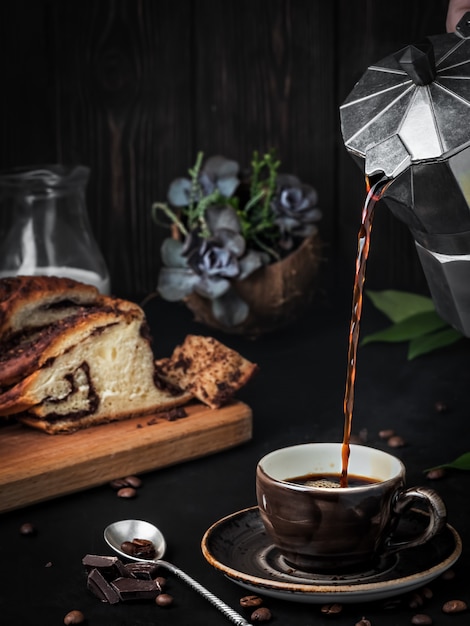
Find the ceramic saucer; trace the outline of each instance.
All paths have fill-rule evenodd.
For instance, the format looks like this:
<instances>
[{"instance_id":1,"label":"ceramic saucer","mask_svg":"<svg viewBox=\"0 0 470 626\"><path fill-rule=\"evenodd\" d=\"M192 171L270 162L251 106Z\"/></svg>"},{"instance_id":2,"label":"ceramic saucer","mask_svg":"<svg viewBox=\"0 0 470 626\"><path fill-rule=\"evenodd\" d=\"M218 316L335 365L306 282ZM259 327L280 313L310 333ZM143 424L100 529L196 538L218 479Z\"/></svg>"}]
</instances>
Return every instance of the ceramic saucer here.
<instances>
[{"instance_id":1,"label":"ceramic saucer","mask_svg":"<svg viewBox=\"0 0 470 626\"><path fill-rule=\"evenodd\" d=\"M356 574L340 575L319 575L294 569L286 563L279 552L266 535L257 507L252 507L232 514L213 524L206 532L202 540L202 551L206 559L212 566L225 574L230 580L255 593L299 602L318 603L337 601L348 603L381 600L418 589L437 577L456 562L462 552L462 544L458 533L448 524L444 530L425 545L404 550L397 555L383 559L374 569ZM427 524L426 515L418 510L410 510L400 526L400 532L403 536L415 534Z\"/></svg>"}]
</instances>

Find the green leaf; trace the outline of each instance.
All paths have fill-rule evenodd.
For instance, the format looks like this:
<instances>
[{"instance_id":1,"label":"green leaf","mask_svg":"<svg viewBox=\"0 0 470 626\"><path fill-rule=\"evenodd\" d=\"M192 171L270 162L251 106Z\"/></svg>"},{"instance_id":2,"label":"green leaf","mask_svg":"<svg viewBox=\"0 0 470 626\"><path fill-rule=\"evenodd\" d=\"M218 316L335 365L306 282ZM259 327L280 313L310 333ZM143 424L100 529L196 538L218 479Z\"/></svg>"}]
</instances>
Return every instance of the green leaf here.
<instances>
[{"instance_id":1,"label":"green leaf","mask_svg":"<svg viewBox=\"0 0 470 626\"><path fill-rule=\"evenodd\" d=\"M416 314L390 326L387 328L367 336L362 340L361 345L365 345L372 342L402 342L418 338L448 325L441 319L434 310L426 312Z\"/></svg>"},{"instance_id":2,"label":"green leaf","mask_svg":"<svg viewBox=\"0 0 470 626\"><path fill-rule=\"evenodd\" d=\"M433 469L451 469L466 470L470 470L470 452L468 452L463 454L451 462L436 466L432 468L425 470L427 472Z\"/></svg>"},{"instance_id":3,"label":"green leaf","mask_svg":"<svg viewBox=\"0 0 470 626\"><path fill-rule=\"evenodd\" d=\"M366 291L367 296L370 298L375 307L383 313L393 322L397 323L407 318L415 315L419 313L434 311L435 308L431 298L407 292L392 290L386 290L382 291Z\"/></svg>"},{"instance_id":4,"label":"green leaf","mask_svg":"<svg viewBox=\"0 0 470 626\"><path fill-rule=\"evenodd\" d=\"M426 354L434 350L451 345L457 342L462 336L459 332L452 328L445 328L444 330L425 336L416 338L410 341L408 352L408 360L411 360L421 355Z\"/></svg>"}]
</instances>

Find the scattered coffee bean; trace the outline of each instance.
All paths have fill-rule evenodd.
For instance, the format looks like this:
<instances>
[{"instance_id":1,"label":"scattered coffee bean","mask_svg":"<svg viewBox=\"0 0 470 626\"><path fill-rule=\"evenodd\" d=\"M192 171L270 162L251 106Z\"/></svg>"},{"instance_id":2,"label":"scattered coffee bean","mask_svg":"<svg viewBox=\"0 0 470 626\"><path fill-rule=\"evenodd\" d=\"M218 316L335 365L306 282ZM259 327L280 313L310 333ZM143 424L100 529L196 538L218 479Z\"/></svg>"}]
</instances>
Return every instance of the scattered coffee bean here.
<instances>
[{"instance_id":1,"label":"scattered coffee bean","mask_svg":"<svg viewBox=\"0 0 470 626\"><path fill-rule=\"evenodd\" d=\"M50 561L46 563L45 566L47 568L53 567L52 566L52 562Z\"/></svg>"},{"instance_id":2,"label":"scattered coffee bean","mask_svg":"<svg viewBox=\"0 0 470 626\"><path fill-rule=\"evenodd\" d=\"M435 408L436 412L440 413L444 413L447 412L448 408L445 402L441 401L436 401L435 404Z\"/></svg>"},{"instance_id":3,"label":"scattered coffee bean","mask_svg":"<svg viewBox=\"0 0 470 626\"><path fill-rule=\"evenodd\" d=\"M328 604L324 605L321 607L321 611L323 614L336 615L342 612L342 605L337 603L332 603L334 604Z\"/></svg>"},{"instance_id":4,"label":"scattered coffee bean","mask_svg":"<svg viewBox=\"0 0 470 626\"><path fill-rule=\"evenodd\" d=\"M411 619L411 624L418 626L423 626L432 625L433 621L431 617L429 615L425 614L415 614Z\"/></svg>"},{"instance_id":5,"label":"scattered coffee bean","mask_svg":"<svg viewBox=\"0 0 470 626\"><path fill-rule=\"evenodd\" d=\"M32 536L36 534L37 532L36 528L32 523L28 522L24 523L20 526L20 534L26 536Z\"/></svg>"},{"instance_id":6,"label":"scattered coffee bean","mask_svg":"<svg viewBox=\"0 0 470 626\"><path fill-rule=\"evenodd\" d=\"M356 444L361 445L364 443L361 439L359 435L353 434L351 434L349 442L352 444Z\"/></svg>"},{"instance_id":7,"label":"scattered coffee bean","mask_svg":"<svg viewBox=\"0 0 470 626\"><path fill-rule=\"evenodd\" d=\"M124 480L127 486L129 486L137 489L141 487L142 485L142 480L137 476L129 476L124 479Z\"/></svg>"},{"instance_id":8,"label":"scattered coffee bean","mask_svg":"<svg viewBox=\"0 0 470 626\"><path fill-rule=\"evenodd\" d=\"M81 624L85 621L85 617L83 613L81 611L77 610L73 610L71 611L65 615L64 620L64 624L67 625L72 625Z\"/></svg>"},{"instance_id":9,"label":"scattered coffee bean","mask_svg":"<svg viewBox=\"0 0 470 626\"><path fill-rule=\"evenodd\" d=\"M118 491L123 488L127 488L130 487L136 489L140 488L142 485L142 480L137 476L132 475L125 477L119 478L112 480L109 484L110 487L115 490Z\"/></svg>"},{"instance_id":10,"label":"scattered coffee bean","mask_svg":"<svg viewBox=\"0 0 470 626\"><path fill-rule=\"evenodd\" d=\"M137 493L136 489L132 487L121 487L117 492L118 497L130 499L136 497Z\"/></svg>"},{"instance_id":11,"label":"scattered coffee bean","mask_svg":"<svg viewBox=\"0 0 470 626\"><path fill-rule=\"evenodd\" d=\"M432 480L438 480L443 478L446 474L446 472L444 468L437 468L430 470L426 475L427 479Z\"/></svg>"},{"instance_id":12,"label":"scattered coffee bean","mask_svg":"<svg viewBox=\"0 0 470 626\"><path fill-rule=\"evenodd\" d=\"M165 593L161 593L155 598L155 602L158 606L163 607L168 607L173 604L174 599L172 598L174 597L169 594Z\"/></svg>"},{"instance_id":13,"label":"scattered coffee bean","mask_svg":"<svg viewBox=\"0 0 470 626\"><path fill-rule=\"evenodd\" d=\"M410 597L408 601L408 607L414 609L420 607L424 604L424 600L423 596L419 593L415 591Z\"/></svg>"},{"instance_id":14,"label":"scattered coffee bean","mask_svg":"<svg viewBox=\"0 0 470 626\"><path fill-rule=\"evenodd\" d=\"M250 618L252 622L266 622L270 620L271 620L272 616L271 611L266 607L259 607L252 613Z\"/></svg>"},{"instance_id":15,"label":"scattered coffee bean","mask_svg":"<svg viewBox=\"0 0 470 626\"><path fill-rule=\"evenodd\" d=\"M379 437L382 439L389 439L395 435L395 431L392 429L386 429L379 431Z\"/></svg>"},{"instance_id":16,"label":"scattered coffee bean","mask_svg":"<svg viewBox=\"0 0 470 626\"><path fill-rule=\"evenodd\" d=\"M112 489L116 490L116 491L124 487L128 486L125 481L124 479L120 478L119 479L115 479L110 482L109 485Z\"/></svg>"},{"instance_id":17,"label":"scattered coffee bean","mask_svg":"<svg viewBox=\"0 0 470 626\"><path fill-rule=\"evenodd\" d=\"M452 569L448 569L441 575L441 579L447 581L454 580L456 575L455 572L456 571Z\"/></svg>"},{"instance_id":18,"label":"scattered coffee bean","mask_svg":"<svg viewBox=\"0 0 470 626\"><path fill-rule=\"evenodd\" d=\"M421 593L423 597L427 600L429 600L433 598L433 590L428 587L424 587L421 589Z\"/></svg>"},{"instance_id":19,"label":"scattered coffee bean","mask_svg":"<svg viewBox=\"0 0 470 626\"><path fill-rule=\"evenodd\" d=\"M239 602L242 607L252 608L255 607L260 607L263 602L263 601L259 596L253 595L249 595L241 598Z\"/></svg>"},{"instance_id":20,"label":"scattered coffee bean","mask_svg":"<svg viewBox=\"0 0 470 626\"><path fill-rule=\"evenodd\" d=\"M160 577L155 578L155 581L160 588L162 590L163 590L167 583L167 579L164 577L158 576Z\"/></svg>"},{"instance_id":21,"label":"scattered coffee bean","mask_svg":"<svg viewBox=\"0 0 470 626\"><path fill-rule=\"evenodd\" d=\"M362 617L362 619L354 625L357 626L371 626L371 624L370 620L369 620L364 617Z\"/></svg>"},{"instance_id":22,"label":"scattered coffee bean","mask_svg":"<svg viewBox=\"0 0 470 626\"><path fill-rule=\"evenodd\" d=\"M393 435L395 436L390 437L387 441L388 446L395 448L404 447L406 444L404 438L398 435Z\"/></svg>"},{"instance_id":23,"label":"scattered coffee bean","mask_svg":"<svg viewBox=\"0 0 470 626\"><path fill-rule=\"evenodd\" d=\"M459 600L452 600L445 603L442 608L442 612L449 614L459 613L463 612L467 610L467 605L465 601Z\"/></svg>"}]
</instances>

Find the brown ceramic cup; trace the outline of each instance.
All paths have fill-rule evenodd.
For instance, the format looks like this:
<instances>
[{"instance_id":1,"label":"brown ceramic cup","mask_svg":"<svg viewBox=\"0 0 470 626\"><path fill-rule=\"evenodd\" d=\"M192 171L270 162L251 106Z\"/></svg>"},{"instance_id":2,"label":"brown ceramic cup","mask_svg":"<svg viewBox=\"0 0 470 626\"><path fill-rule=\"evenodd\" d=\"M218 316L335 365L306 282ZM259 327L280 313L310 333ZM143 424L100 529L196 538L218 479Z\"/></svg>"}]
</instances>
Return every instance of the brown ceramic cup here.
<instances>
[{"instance_id":1,"label":"brown ceramic cup","mask_svg":"<svg viewBox=\"0 0 470 626\"><path fill-rule=\"evenodd\" d=\"M257 497L260 514L267 533L286 561L290 566L309 572L341 572L362 571L375 566L381 557L425 543L442 530L446 522L446 507L436 492L426 487L405 488L405 467L399 459L383 451L360 445L351 445L348 469L349 486L339 487L342 443L308 443L275 450L263 457L257 465L256 480ZM412 505L422 510L424 518L428 523L417 529L416 536L404 539L394 535L400 518ZM296 481L301 477L309 477L310 482L301 485Z\"/></svg>"}]
</instances>

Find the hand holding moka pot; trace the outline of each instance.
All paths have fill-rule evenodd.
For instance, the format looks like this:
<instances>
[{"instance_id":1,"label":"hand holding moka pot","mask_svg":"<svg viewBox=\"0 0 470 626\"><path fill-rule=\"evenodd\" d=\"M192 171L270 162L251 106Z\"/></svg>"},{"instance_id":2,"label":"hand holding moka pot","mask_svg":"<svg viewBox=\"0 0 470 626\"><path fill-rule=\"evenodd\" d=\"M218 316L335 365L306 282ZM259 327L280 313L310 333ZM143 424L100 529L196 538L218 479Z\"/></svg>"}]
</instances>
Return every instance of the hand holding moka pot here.
<instances>
[{"instance_id":1,"label":"hand holding moka pot","mask_svg":"<svg viewBox=\"0 0 470 626\"><path fill-rule=\"evenodd\" d=\"M458 22L455 33L432 36L422 43L410 46L368 68L340 108L342 132L345 146L369 178L380 176L392 181L382 198L394 215L407 224L415 240L418 253L437 311L442 317L466 336L470 336L470 12Z\"/></svg>"}]
</instances>

